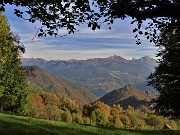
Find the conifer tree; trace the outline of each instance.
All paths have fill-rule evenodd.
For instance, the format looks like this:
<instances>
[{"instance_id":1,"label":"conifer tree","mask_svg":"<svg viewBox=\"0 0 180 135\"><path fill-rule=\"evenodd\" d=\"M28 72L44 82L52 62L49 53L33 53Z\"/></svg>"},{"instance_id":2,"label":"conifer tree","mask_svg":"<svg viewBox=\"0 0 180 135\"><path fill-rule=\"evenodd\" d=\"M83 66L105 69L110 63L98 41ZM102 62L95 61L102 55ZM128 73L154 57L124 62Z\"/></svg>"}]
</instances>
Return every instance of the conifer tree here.
<instances>
[{"instance_id":1,"label":"conifer tree","mask_svg":"<svg viewBox=\"0 0 180 135\"><path fill-rule=\"evenodd\" d=\"M10 28L6 19L6 17L1 14L0 15L0 109L4 111L9 111L21 114L26 114L27 110L27 95L28 95L26 78L24 70L22 65L20 59L21 54L24 52L24 48L19 45L19 39L13 35L10 31Z\"/></svg>"}]
</instances>

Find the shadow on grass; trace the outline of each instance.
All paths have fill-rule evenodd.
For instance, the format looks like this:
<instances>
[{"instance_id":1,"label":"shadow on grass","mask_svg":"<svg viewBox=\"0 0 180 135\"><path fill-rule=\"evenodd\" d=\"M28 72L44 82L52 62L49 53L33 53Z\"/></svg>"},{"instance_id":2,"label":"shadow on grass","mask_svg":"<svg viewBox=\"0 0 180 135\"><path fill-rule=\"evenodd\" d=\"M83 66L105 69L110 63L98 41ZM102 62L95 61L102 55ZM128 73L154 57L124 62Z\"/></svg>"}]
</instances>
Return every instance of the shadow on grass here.
<instances>
[{"instance_id":1,"label":"shadow on grass","mask_svg":"<svg viewBox=\"0 0 180 135\"><path fill-rule=\"evenodd\" d=\"M130 131L128 132L135 133L145 135L180 135L180 131L178 130L124 130L126 131Z\"/></svg>"}]
</instances>

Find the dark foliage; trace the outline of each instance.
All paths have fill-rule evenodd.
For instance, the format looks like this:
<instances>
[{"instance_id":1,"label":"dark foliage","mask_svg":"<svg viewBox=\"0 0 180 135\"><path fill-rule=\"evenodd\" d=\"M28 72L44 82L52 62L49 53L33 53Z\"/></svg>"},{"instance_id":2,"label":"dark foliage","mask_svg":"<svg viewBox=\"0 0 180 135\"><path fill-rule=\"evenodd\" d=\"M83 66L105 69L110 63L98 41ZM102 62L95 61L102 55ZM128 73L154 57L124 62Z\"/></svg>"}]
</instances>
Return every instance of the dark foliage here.
<instances>
[{"instance_id":1,"label":"dark foliage","mask_svg":"<svg viewBox=\"0 0 180 135\"><path fill-rule=\"evenodd\" d=\"M23 18L27 20L32 23L39 21L42 25L42 26L37 33L39 37L50 35L51 37L52 35L57 36L59 31L65 28L69 34L74 33L78 31L76 27L81 24L85 24L93 30L100 29L102 24L104 23L108 25L109 29L111 29L111 24L113 24L115 19L125 19L126 17L130 17L133 19L132 23L137 23L137 28L134 28L133 32L136 32L137 44L141 44L140 40L138 35L144 34L150 41L156 43L159 41L158 30L162 28L171 27L179 27L179 23L177 21L180 17L180 2L177 0L142 0L92 0L94 1L86 0L72 0L68 1L62 0L54 0L50 1L44 0L39 1L35 0L34 1L26 0L27 1L21 0L16 1L14 0L5 0L0 2L0 10L5 12L5 5L7 4L19 6L26 7L26 11L22 11L17 8L13 10L17 17ZM143 21L148 19L153 20L147 24L143 25ZM24 18L24 14L28 14L31 16L28 18ZM144 31L142 30L142 26L146 30Z\"/></svg>"},{"instance_id":2,"label":"dark foliage","mask_svg":"<svg viewBox=\"0 0 180 135\"><path fill-rule=\"evenodd\" d=\"M157 45L159 48L159 52L156 56L161 58L158 60L159 64L154 73L149 76L150 81L149 84L154 86L160 93L160 95L156 102L157 103L155 107L157 113L162 114L167 116L171 116L176 118L180 118L180 104L179 100L180 94L180 55L180 31L175 31L171 29L170 32L162 31L161 36L161 42Z\"/></svg>"}]
</instances>

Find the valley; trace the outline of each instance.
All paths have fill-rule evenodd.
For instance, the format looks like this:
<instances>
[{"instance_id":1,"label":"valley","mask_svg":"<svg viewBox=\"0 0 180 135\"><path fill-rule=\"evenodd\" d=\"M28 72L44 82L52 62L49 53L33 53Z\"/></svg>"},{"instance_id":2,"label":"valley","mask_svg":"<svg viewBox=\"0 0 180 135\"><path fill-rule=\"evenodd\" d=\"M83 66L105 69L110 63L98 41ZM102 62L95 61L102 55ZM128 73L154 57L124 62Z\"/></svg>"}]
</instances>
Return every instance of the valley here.
<instances>
[{"instance_id":1,"label":"valley","mask_svg":"<svg viewBox=\"0 0 180 135\"><path fill-rule=\"evenodd\" d=\"M55 77L54 75L46 71L39 67L35 66L31 67L33 74L27 78L29 83L29 88L30 86L31 91L37 92L38 91L42 91L51 92L57 95L61 95L63 94L67 96L69 98L76 101L80 102L84 104L91 103L97 100L98 98L98 97L91 93L79 87L78 87L70 82L60 78Z\"/></svg>"},{"instance_id":2,"label":"valley","mask_svg":"<svg viewBox=\"0 0 180 135\"><path fill-rule=\"evenodd\" d=\"M154 68L157 64L155 60L149 57L143 57L139 59L133 59L129 60L125 59L120 56L111 56L107 58L98 58L83 60L70 60L66 61L62 60L50 60L50 61L38 58L28 58L30 59L23 58L22 61L23 64L29 66L33 66L35 65L40 67L46 70L60 78L62 78L71 82L83 88L84 89L93 93L97 96L101 97L115 89L121 88L122 87L130 83L131 84L135 85L138 89L142 90L151 91L155 92L155 91L152 87L146 86L147 82L147 78L154 70Z\"/></svg>"},{"instance_id":3,"label":"valley","mask_svg":"<svg viewBox=\"0 0 180 135\"><path fill-rule=\"evenodd\" d=\"M0 135L111 135L180 135L180 104L179 100L180 96L180 59L179 55L180 43L180 31L179 27L180 21L180 1L176 0L157 1L153 0L119 0L115 1L111 0L103 0L47 1L26 1L22 0L14 1L5 0L0 2Z\"/></svg>"},{"instance_id":4,"label":"valley","mask_svg":"<svg viewBox=\"0 0 180 135\"><path fill-rule=\"evenodd\" d=\"M99 97L88 91L87 91L80 87L78 87L70 82L66 80L59 78L58 78L49 72L42 69L42 68L35 66L30 66L32 67L28 67L32 70L32 75L27 78L28 80L29 87L31 91L36 93L42 91L49 92L53 93L57 95L64 95L73 100L77 102L80 102L84 104L93 103L100 101L110 106L115 105L113 104L118 105L118 104L125 109L127 109L128 105L132 106L134 108L138 108L142 106L146 107L150 105L149 102L157 97L157 94L154 93L149 91L143 91L136 88L132 84L128 84L121 88L117 89L114 90L108 93L99 99Z\"/></svg>"}]
</instances>

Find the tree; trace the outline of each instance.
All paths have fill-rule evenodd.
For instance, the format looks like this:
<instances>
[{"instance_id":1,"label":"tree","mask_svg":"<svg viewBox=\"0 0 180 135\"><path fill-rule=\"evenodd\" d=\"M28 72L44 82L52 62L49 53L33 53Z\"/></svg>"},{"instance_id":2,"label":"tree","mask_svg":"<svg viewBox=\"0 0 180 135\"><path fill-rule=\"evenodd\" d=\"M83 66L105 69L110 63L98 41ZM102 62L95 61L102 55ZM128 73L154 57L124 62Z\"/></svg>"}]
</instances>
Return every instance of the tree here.
<instances>
[{"instance_id":1,"label":"tree","mask_svg":"<svg viewBox=\"0 0 180 135\"><path fill-rule=\"evenodd\" d=\"M48 104L45 106L45 118L51 120L60 120L61 116L60 118L61 114L60 116L60 111L58 107L54 105Z\"/></svg>"},{"instance_id":2,"label":"tree","mask_svg":"<svg viewBox=\"0 0 180 135\"><path fill-rule=\"evenodd\" d=\"M16 1L10 0L5 0L0 3L0 10L5 12L5 5L7 4L19 6L26 7L26 11L21 11L16 8L14 13L19 17L24 19L24 14L24 13L29 14L29 18L25 18L27 20L33 23L39 21L42 25L38 32L39 32L38 36L41 37L41 36L52 35L57 36L59 29L67 29L68 34L77 32L76 27L81 24L86 24L94 30L101 28L101 24L106 23L111 29L111 24L113 24L114 20L119 19L125 19L126 17L130 17L133 19L132 23L137 22L137 28L134 29L134 32L137 32L136 38L138 38L138 34L143 34L143 31L141 30L143 21L150 19L153 21L144 26L146 31L144 33L150 41L156 42L158 38L157 29L164 27L174 26L178 27L179 23L175 22L180 18L180 2L177 0L116 0L92 0L94 1L86 0L69 0L71 1L60 0L46 1L48 0L35 1L25 0L27 1L21 0ZM137 40L137 44L140 44L139 40Z\"/></svg>"},{"instance_id":3,"label":"tree","mask_svg":"<svg viewBox=\"0 0 180 135\"><path fill-rule=\"evenodd\" d=\"M3 70L2 70L5 64L9 53L10 53L13 46L12 34L10 33L10 29L7 21L5 15L4 17L0 11L0 74L1 74Z\"/></svg>"},{"instance_id":4,"label":"tree","mask_svg":"<svg viewBox=\"0 0 180 135\"><path fill-rule=\"evenodd\" d=\"M53 105L57 106L61 103L60 102L58 98L54 93L48 92L43 92L43 90L40 94L42 98L45 105Z\"/></svg>"},{"instance_id":5,"label":"tree","mask_svg":"<svg viewBox=\"0 0 180 135\"><path fill-rule=\"evenodd\" d=\"M162 28L165 33L171 33L176 31L174 35L178 36L180 29L180 1L178 0L92 0L94 1L86 0L74 0L70 1L58 0L49 1L45 0L40 1L20 0L16 1L10 0L5 0L1 2L0 1L1 11L5 11L5 5L8 4L19 6L26 7L26 11L21 11L15 8L15 14L19 17L24 19L24 13L29 14L29 18L25 18L32 23L39 21L43 26L39 28L38 35L40 37L49 35L57 36L60 29L66 29L69 34L77 32L77 26L81 24L85 24L93 30L100 29L102 24L104 23L108 25L109 29L111 29L111 24L113 24L116 19L124 19L128 17L132 17L132 24L136 23L138 28L134 28L133 32L137 34L135 36L137 39L136 44L141 44L139 37L139 35L144 34L149 41L157 44L163 44L161 37ZM163 112L167 112L169 109L169 114L177 116L179 114L179 110L175 112L174 108L179 108L179 105L173 105L177 102L176 100L179 96L179 94L173 94L175 98L171 100L168 104L169 107L165 108L158 103L163 102L168 98L162 98L169 96L169 92L167 87L163 87L157 90L161 91L162 88L165 88L164 92L160 92L160 95L156 108L160 110L167 110ZM153 79L160 71L165 68L159 68L159 71L150 77ZM158 84L153 84L155 88L159 88ZM143 22L149 19L150 20L147 24ZM176 64L179 60L174 59ZM176 75L172 78L179 78ZM174 44L170 44L169 46L174 46ZM172 58L174 56L169 56ZM170 77L168 80L173 77Z\"/></svg>"},{"instance_id":6,"label":"tree","mask_svg":"<svg viewBox=\"0 0 180 135\"><path fill-rule=\"evenodd\" d=\"M131 128L130 127L130 120L128 116L123 114L119 116L121 121L123 124L125 129Z\"/></svg>"},{"instance_id":7,"label":"tree","mask_svg":"<svg viewBox=\"0 0 180 135\"><path fill-rule=\"evenodd\" d=\"M164 125L164 121L162 117L154 115L151 115L147 117L146 122L146 123L154 128L154 130L157 129L162 129Z\"/></svg>"},{"instance_id":8,"label":"tree","mask_svg":"<svg viewBox=\"0 0 180 135\"><path fill-rule=\"evenodd\" d=\"M89 117L90 119L90 124L92 125L96 125L96 115L95 111L92 111Z\"/></svg>"},{"instance_id":9,"label":"tree","mask_svg":"<svg viewBox=\"0 0 180 135\"><path fill-rule=\"evenodd\" d=\"M1 13L0 16L0 75L2 74L2 70L5 64L7 58L7 54L9 54L4 52L10 52L10 48L12 45L12 41L10 40L6 40L11 38L9 34L10 30L7 23L5 16L4 17ZM0 99L3 96L4 86L2 85L0 85ZM0 108L1 110L3 109L2 100L0 103ZM2 83L2 81L0 78L0 83Z\"/></svg>"},{"instance_id":10,"label":"tree","mask_svg":"<svg viewBox=\"0 0 180 135\"><path fill-rule=\"evenodd\" d=\"M180 62L179 64L180 58L180 53L179 55L180 47L180 31L178 30L175 31L171 29L170 32L162 31L161 36L161 42L157 45L159 48L159 52L156 57L160 57L158 61L159 65L156 67L156 71L149 76L150 82L148 83L158 90L160 94L157 100L156 101L155 109L158 114L161 114L167 116L171 116L176 118L180 118L180 104L179 100L180 96Z\"/></svg>"},{"instance_id":11,"label":"tree","mask_svg":"<svg viewBox=\"0 0 180 135\"><path fill-rule=\"evenodd\" d=\"M83 120L82 115L77 113L73 113L72 116L72 120L74 123L83 124Z\"/></svg>"},{"instance_id":12,"label":"tree","mask_svg":"<svg viewBox=\"0 0 180 135\"><path fill-rule=\"evenodd\" d=\"M109 121L110 111L110 107L102 102L98 101L92 106L94 106L94 110L96 117L96 124L99 126L103 126L103 127L107 126L107 124Z\"/></svg>"},{"instance_id":13,"label":"tree","mask_svg":"<svg viewBox=\"0 0 180 135\"><path fill-rule=\"evenodd\" d=\"M63 115L63 121L66 122L71 123L72 121L72 117L70 111L65 111Z\"/></svg>"},{"instance_id":14,"label":"tree","mask_svg":"<svg viewBox=\"0 0 180 135\"><path fill-rule=\"evenodd\" d=\"M118 118L120 117L115 117L113 125L115 128L122 128L120 129L124 128L124 126L120 119Z\"/></svg>"},{"instance_id":15,"label":"tree","mask_svg":"<svg viewBox=\"0 0 180 135\"><path fill-rule=\"evenodd\" d=\"M85 117L89 118L89 124L92 125L96 125L96 115L94 110L98 107L91 106L90 104L87 104L83 106L83 108L82 112Z\"/></svg>"},{"instance_id":16,"label":"tree","mask_svg":"<svg viewBox=\"0 0 180 135\"><path fill-rule=\"evenodd\" d=\"M10 29L6 19L1 13L0 16L0 28L1 26L0 33L0 60L0 109L6 111L10 111L21 114L26 114L27 112L27 95L28 95L26 78L24 70L22 64L21 66L20 56L23 51L24 53L24 48L19 45L19 38L15 37L10 31Z\"/></svg>"},{"instance_id":17,"label":"tree","mask_svg":"<svg viewBox=\"0 0 180 135\"><path fill-rule=\"evenodd\" d=\"M28 116L32 117L41 118L44 116L45 106L43 100L41 96L35 93L31 93L28 97Z\"/></svg>"}]
</instances>

